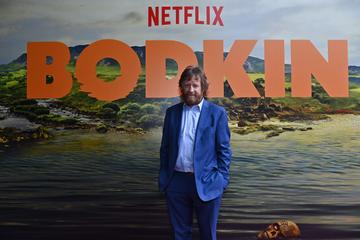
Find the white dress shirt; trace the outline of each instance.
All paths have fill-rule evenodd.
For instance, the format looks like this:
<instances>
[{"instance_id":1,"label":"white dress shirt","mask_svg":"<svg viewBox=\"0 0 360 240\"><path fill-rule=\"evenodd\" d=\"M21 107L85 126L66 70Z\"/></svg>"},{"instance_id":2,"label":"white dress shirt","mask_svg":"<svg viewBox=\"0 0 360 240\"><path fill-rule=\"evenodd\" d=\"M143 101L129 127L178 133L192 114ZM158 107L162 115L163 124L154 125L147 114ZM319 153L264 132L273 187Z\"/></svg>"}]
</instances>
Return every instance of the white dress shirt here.
<instances>
[{"instance_id":1,"label":"white dress shirt","mask_svg":"<svg viewBox=\"0 0 360 240\"><path fill-rule=\"evenodd\" d=\"M181 129L179 139L179 147L178 156L176 161L175 170L183 172L194 172L194 168L193 165L194 161L193 156L194 149L195 137L198 121L200 116L201 110L203 103L204 99L203 97L199 104L193 106L189 106L184 103L183 108L181 124Z\"/></svg>"}]
</instances>

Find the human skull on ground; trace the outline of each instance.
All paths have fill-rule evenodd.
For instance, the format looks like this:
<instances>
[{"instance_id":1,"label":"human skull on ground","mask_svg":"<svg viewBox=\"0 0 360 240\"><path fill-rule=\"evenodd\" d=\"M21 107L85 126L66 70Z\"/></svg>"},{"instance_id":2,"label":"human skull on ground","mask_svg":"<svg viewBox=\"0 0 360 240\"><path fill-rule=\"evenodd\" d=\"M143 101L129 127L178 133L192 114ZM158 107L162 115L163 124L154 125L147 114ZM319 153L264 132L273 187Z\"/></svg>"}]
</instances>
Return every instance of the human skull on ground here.
<instances>
[{"instance_id":1,"label":"human skull on ground","mask_svg":"<svg viewBox=\"0 0 360 240\"><path fill-rule=\"evenodd\" d=\"M285 239L289 239L296 238L300 236L300 230L298 226L293 222L289 220L282 220L280 221L272 224L268 226L265 230L260 232L257 236L258 240L272 240Z\"/></svg>"}]
</instances>

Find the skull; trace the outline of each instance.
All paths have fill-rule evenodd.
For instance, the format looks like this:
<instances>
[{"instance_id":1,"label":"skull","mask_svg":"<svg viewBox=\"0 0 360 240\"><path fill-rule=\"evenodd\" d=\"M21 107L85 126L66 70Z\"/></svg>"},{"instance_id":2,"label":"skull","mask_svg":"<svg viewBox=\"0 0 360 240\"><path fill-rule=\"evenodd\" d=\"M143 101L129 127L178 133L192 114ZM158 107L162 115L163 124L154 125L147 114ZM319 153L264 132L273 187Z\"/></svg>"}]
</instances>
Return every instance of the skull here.
<instances>
[{"instance_id":1,"label":"skull","mask_svg":"<svg viewBox=\"0 0 360 240\"><path fill-rule=\"evenodd\" d=\"M298 226L293 222L288 220L283 220L278 222L277 222L270 225L263 231L262 231L256 236L260 240L269 240L288 239L295 238L300 236L300 230Z\"/></svg>"}]
</instances>

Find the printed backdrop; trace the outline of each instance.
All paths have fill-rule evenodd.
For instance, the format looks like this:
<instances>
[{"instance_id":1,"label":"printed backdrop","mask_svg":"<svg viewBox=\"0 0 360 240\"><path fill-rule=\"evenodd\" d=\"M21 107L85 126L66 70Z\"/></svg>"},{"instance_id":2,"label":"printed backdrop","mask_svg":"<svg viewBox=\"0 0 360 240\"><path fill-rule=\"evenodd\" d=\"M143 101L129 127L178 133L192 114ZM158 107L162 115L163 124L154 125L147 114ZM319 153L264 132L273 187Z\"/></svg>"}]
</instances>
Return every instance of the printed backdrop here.
<instances>
[{"instance_id":1,"label":"printed backdrop","mask_svg":"<svg viewBox=\"0 0 360 240\"><path fill-rule=\"evenodd\" d=\"M257 40L255 47L242 66L262 97L235 98L230 83L224 81L224 97L208 99L227 110L231 135L232 158L230 184L223 197L218 226L218 239L256 239L257 233L273 223L283 220L291 220L299 226L302 239L360 239L360 149L360 40L359 19L360 1L284 1L141 1L45 1L40 0L18 1L0 0L0 213L0 239L169 239L171 231L163 194L158 192L157 180L161 131L165 110L179 101L179 97L161 98L146 98L146 40L175 40L187 45L194 51L199 65L203 64L203 40L223 40L225 58L235 40ZM83 91L75 73L77 59L88 45L102 39L116 39L130 46L140 61L141 71L136 85L126 97L111 101L98 100ZM290 40L309 39L324 58L328 58L328 40L346 40L348 44L348 67L349 97L339 98L330 97L314 75L312 81L312 97L292 98ZM57 98L27 98L27 43L32 42L51 42L60 42L69 47L70 59L66 67L72 79L72 87L67 95ZM285 97L269 98L264 95L265 78L264 69L264 40L281 39L285 44ZM101 81L110 82L123 75L122 64L111 58L104 58L96 64L96 75ZM160 16L158 25L149 23L149 6L153 15L157 6L161 15L163 6L168 7L165 25ZM171 82L180 70L174 59L166 59L166 76ZM179 10L177 25L176 7L190 6L188 22L185 25L185 10ZM40 80L52 85L56 79L49 75ZM194 237L199 236L194 215ZM43 61L51 65L55 60L49 57Z\"/></svg>"}]
</instances>

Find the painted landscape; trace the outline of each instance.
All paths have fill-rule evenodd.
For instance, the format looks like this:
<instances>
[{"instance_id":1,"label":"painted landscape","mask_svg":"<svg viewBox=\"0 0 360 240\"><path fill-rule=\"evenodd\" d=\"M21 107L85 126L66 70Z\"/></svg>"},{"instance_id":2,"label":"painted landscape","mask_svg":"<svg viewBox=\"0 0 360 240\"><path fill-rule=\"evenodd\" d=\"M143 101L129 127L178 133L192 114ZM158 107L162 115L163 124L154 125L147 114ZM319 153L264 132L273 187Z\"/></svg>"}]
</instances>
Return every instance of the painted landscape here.
<instances>
[{"instance_id":1,"label":"painted landscape","mask_svg":"<svg viewBox=\"0 0 360 240\"><path fill-rule=\"evenodd\" d=\"M163 99L145 99L145 71L140 75L137 86L126 98L111 102L98 101L79 91L79 85L75 77L72 92L62 99L26 99L26 53L0 68L0 239L169 239L171 230L168 220L164 195L158 191L157 182L161 128L166 108L178 102L179 98ZM360 237L360 194L360 161L359 157L360 125L360 67L349 66L350 98L330 98L314 78L311 98L291 98L291 65L286 65L286 98L232 98L232 89L225 83L225 98L209 99L226 109L230 120L232 159L229 188L224 192L218 226L218 238L222 240L255 240L258 232L275 222L288 219L297 223L301 231L301 239L314 240L354 240ZM264 61L250 56L244 67L260 93L264 93ZM97 75L105 81L110 81L120 74L120 67L111 59L105 59L97 65ZM87 46L83 45L70 48L72 59L67 69L73 74L76 56ZM177 67L173 61L167 61L167 73L169 77L176 75ZM145 47L133 47L144 65ZM198 239L199 234L194 217L194 239ZM197 52L198 61L202 64L202 53Z\"/></svg>"},{"instance_id":2,"label":"painted landscape","mask_svg":"<svg viewBox=\"0 0 360 240\"><path fill-rule=\"evenodd\" d=\"M111 102L98 101L94 98L89 97L87 93L79 91L79 84L74 76L76 58L87 45L70 46L71 60L68 66L68 71L72 73L74 82L71 93L60 99L35 100L26 98L26 54L23 54L8 64L0 66L0 146L6 147L12 144L35 139L46 139L54 135L54 132L64 129L94 129L101 133L112 131L141 134L154 128L161 126L166 108L179 101L177 98L165 99L153 99L145 98L145 47L132 47L138 55L143 66L143 70L136 87L126 98ZM264 97L264 60L250 56L245 63L244 67L262 97L258 98L232 98L233 93L230 86L225 81L225 97L209 99L215 103L226 108L230 121L230 127L235 134L246 134L258 131L263 131L267 133L267 137L274 137L286 131L305 131L312 130L311 126L300 126L290 123L315 121L328 118L328 114L360 114L360 67L354 66L349 66L349 78L350 86L348 98L331 98L317 81L313 79L312 98L297 98L291 97L291 65L285 64L286 80L286 98L270 98ZM97 76L105 81L111 81L121 74L119 64L112 59L103 59L97 66ZM177 72L177 64L169 59L167 63L167 73L169 77L175 76ZM203 59L203 52L196 52L199 64L202 65ZM227 53L223 53L225 58Z\"/></svg>"}]
</instances>

